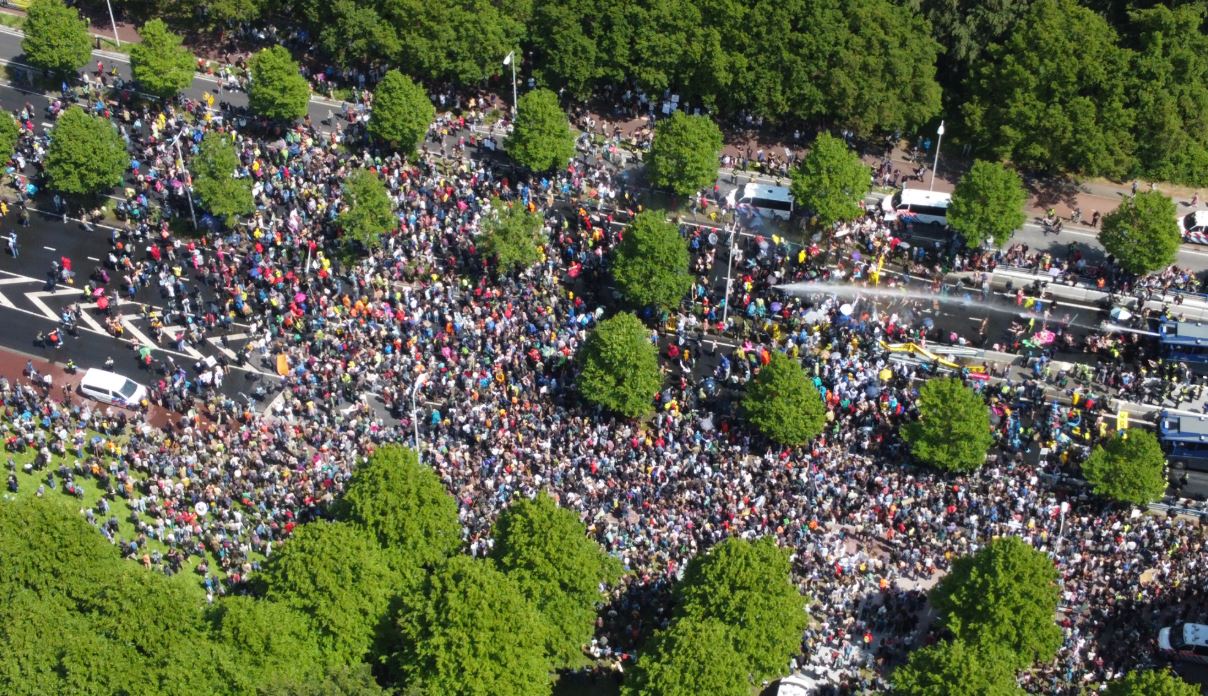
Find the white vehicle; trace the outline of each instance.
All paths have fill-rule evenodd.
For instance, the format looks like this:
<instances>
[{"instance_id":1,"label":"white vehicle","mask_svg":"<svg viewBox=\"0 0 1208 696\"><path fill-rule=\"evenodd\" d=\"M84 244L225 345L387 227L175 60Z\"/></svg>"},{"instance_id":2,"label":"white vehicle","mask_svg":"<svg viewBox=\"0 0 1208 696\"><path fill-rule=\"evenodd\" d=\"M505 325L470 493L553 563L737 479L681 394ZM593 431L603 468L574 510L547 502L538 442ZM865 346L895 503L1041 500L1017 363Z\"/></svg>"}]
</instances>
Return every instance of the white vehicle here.
<instances>
[{"instance_id":1,"label":"white vehicle","mask_svg":"<svg viewBox=\"0 0 1208 696\"><path fill-rule=\"evenodd\" d=\"M794 209L794 199L789 188L780 186L752 182L746 184L742 187L731 190L726 196L726 200L730 208L738 208L752 211L762 216L779 218L785 220L789 219Z\"/></svg>"},{"instance_id":2,"label":"white vehicle","mask_svg":"<svg viewBox=\"0 0 1208 696\"><path fill-rule=\"evenodd\" d=\"M137 407L147 394L146 388L130 379L116 373L90 367L85 373L80 383L79 389L83 395L104 403L133 408Z\"/></svg>"},{"instance_id":3,"label":"white vehicle","mask_svg":"<svg viewBox=\"0 0 1208 696\"><path fill-rule=\"evenodd\" d=\"M882 199L882 207L886 221L899 220L903 222L947 226L946 212L951 202L951 194L942 192L925 191L920 189L902 189Z\"/></svg>"},{"instance_id":4,"label":"white vehicle","mask_svg":"<svg viewBox=\"0 0 1208 696\"><path fill-rule=\"evenodd\" d=\"M1202 244L1208 243L1208 210L1190 212L1180 218L1180 229L1182 234L1186 241Z\"/></svg>"},{"instance_id":5,"label":"white vehicle","mask_svg":"<svg viewBox=\"0 0 1208 696\"><path fill-rule=\"evenodd\" d=\"M1180 623L1160 629L1158 636L1158 646L1160 651L1174 659L1190 661L1208 664L1208 625L1192 623Z\"/></svg>"}]
</instances>

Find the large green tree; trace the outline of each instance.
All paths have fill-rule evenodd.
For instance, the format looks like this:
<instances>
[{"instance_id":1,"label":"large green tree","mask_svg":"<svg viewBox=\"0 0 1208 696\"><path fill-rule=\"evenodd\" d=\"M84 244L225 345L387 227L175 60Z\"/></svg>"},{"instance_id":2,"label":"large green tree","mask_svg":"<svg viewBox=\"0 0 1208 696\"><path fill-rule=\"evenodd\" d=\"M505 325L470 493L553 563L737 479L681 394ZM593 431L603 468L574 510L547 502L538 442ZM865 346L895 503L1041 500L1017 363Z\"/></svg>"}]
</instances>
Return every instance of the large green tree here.
<instances>
[{"instance_id":1,"label":"large green tree","mask_svg":"<svg viewBox=\"0 0 1208 696\"><path fill-rule=\"evenodd\" d=\"M91 41L86 23L75 8L66 6L62 0L34 0L27 9L27 19L23 27L24 37L21 44L25 59L33 66L61 75L73 73L88 63L91 55Z\"/></svg>"},{"instance_id":2,"label":"large green tree","mask_svg":"<svg viewBox=\"0 0 1208 696\"><path fill-rule=\"evenodd\" d=\"M310 617L316 630L313 639L322 650L328 665L352 664L364 658L370 651L378 634L379 625L396 590L409 584L410 580L392 571L387 556L370 534L351 523L316 521L296 527L292 537L276 549L265 564L258 581L266 598Z\"/></svg>"},{"instance_id":3,"label":"large green tree","mask_svg":"<svg viewBox=\"0 0 1208 696\"><path fill-rule=\"evenodd\" d=\"M246 177L237 178L235 174L240 162L229 134L216 131L206 133L191 163L190 172L193 178L193 190L207 209L214 215L230 221L237 216L249 214L254 208L251 179Z\"/></svg>"},{"instance_id":4,"label":"large green tree","mask_svg":"<svg viewBox=\"0 0 1208 696\"><path fill-rule=\"evenodd\" d=\"M799 445L807 443L821 432L826 422L826 410L819 392L797 361L780 352L773 352L769 363L761 368L748 385L742 403L743 411L748 421L771 440L783 445Z\"/></svg>"},{"instance_id":5,"label":"large green tree","mask_svg":"<svg viewBox=\"0 0 1208 696\"><path fill-rule=\"evenodd\" d=\"M1142 669L1131 672L1123 678L1109 683L1104 695L1109 696L1200 696L1201 688L1185 681L1168 668L1162 669Z\"/></svg>"},{"instance_id":6,"label":"large green tree","mask_svg":"<svg viewBox=\"0 0 1208 696\"><path fill-rule=\"evenodd\" d=\"M527 210L520 201L505 202L494 198L491 208L482 225L483 234L479 246L483 255L494 260L496 271L504 275L528 268L541 260L542 248L547 242L543 219L538 213Z\"/></svg>"},{"instance_id":7,"label":"large green tree","mask_svg":"<svg viewBox=\"0 0 1208 696\"><path fill-rule=\"evenodd\" d=\"M603 599L601 584L614 581L622 574L622 565L587 536L585 525L573 511L560 507L545 492L532 499L517 500L500 515L493 532L495 543L491 556L541 615L547 627L547 653L553 658L555 669L581 667L585 660L582 648L589 642L593 634L598 605Z\"/></svg>"},{"instance_id":8,"label":"large green tree","mask_svg":"<svg viewBox=\"0 0 1208 696\"><path fill-rule=\"evenodd\" d=\"M629 418L636 418L650 413L653 408L653 400L661 385L662 379L655 348L644 325L631 313L623 312L601 322L589 336L580 349L579 360L581 367L578 382L579 392L585 400Z\"/></svg>"},{"instance_id":9,"label":"large green tree","mask_svg":"<svg viewBox=\"0 0 1208 696\"><path fill-rule=\"evenodd\" d=\"M321 23L318 45L342 67L364 66L392 60L398 55L402 47L396 29L369 3L364 3L353 0L337 0L333 3L323 5L327 14ZM377 93L375 89L375 111L377 106Z\"/></svg>"},{"instance_id":10,"label":"large green tree","mask_svg":"<svg viewBox=\"0 0 1208 696\"><path fill-rule=\"evenodd\" d=\"M1025 692L1017 685L1011 656L996 646L972 647L958 640L938 643L911 652L907 662L892 673L892 696L1022 696Z\"/></svg>"},{"instance_id":11,"label":"large green tree","mask_svg":"<svg viewBox=\"0 0 1208 696\"><path fill-rule=\"evenodd\" d=\"M1103 218L1098 240L1123 269L1131 273L1142 274L1160 270L1174 262L1181 240L1177 219L1177 209L1170 197L1158 191L1140 192L1122 201L1118 207Z\"/></svg>"},{"instance_id":12,"label":"large green tree","mask_svg":"<svg viewBox=\"0 0 1208 696\"><path fill-rule=\"evenodd\" d=\"M744 673L755 683L783 674L791 656L799 650L808 619L805 599L794 584L790 572L789 554L767 536L754 541L731 537L691 560L677 591L676 620L717 620L726 626L730 641L744 664Z\"/></svg>"},{"instance_id":13,"label":"large green tree","mask_svg":"<svg viewBox=\"0 0 1208 696\"><path fill-rule=\"evenodd\" d=\"M1048 556L1015 537L1005 537L992 540L973 555L956 559L949 574L932 590L931 599L943 626L969 646L1006 649L1011 667L1019 669L1051 659L1061 645L1062 633L1056 622L1056 609L1060 594L1057 570Z\"/></svg>"},{"instance_id":14,"label":"large green tree","mask_svg":"<svg viewBox=\"0 0 1208 696\"><path fill-rule=\"evenodd\" d=\"M457 555L425 577L422 586L401 595L398 622L401 641L393 660L408 687L426 694L457 694L461 696L540 696L551 693L551 665L545 653L545 626L541 617L512 580L490 562Z\"/></svg>"},{"instance_id":15,"label":"large green tree","mask_svg":"<svg viewBox=\"0 0 1208 696\"><path fill-rule=\"evenodd\" d=\"M690 195L710 185L716 180L719 166L719 157L723 144L723 138L720 129L709 117L701 115L687 115L679 110L658 123L647 159L648 176L655 187L668 189L679 195Z\"/></svg>"},{"instance_id":16,"label":"large green tree","mask_svg":"<svg viewBox=\"0 0 1208 696\"><path fill-rule=\"evenodd\" d=\"M622 240L616 249L612 265L612 273L618 287L628 302L639 307L654 306L660 309L677 308L692 284L692 276L689 270L690 259L687 243L675 225L667 221L661 212L645 211L638 214L624 231Z\"/></svg>"},{"instance_id":17,"label":"large green tree","mask_svg":"<svg viewBox=\"0 0 1208 696\"><path fill-rule=\"evenodd\" d=\"M818 226L828 228L838 222L856 219L863 213L860 203L871 187L871 170L842 140L822 132L816 138L808 153L792 173L792 191L796 207L811 215Z\"/></svg>"},{"instance_id":18,"label":"large green tree","mask_svg":"<svg viewBox=\"0 0 1208 696\"><path fill-rule=\"evenodd\" d=\"M0 161L7 163L12 156L21 134L21 127L16 120L10 114L5 117L0 117Z\"/></svg>"},{"instance_id":19,"label":"large green tree","mask_svg":"<svg viewBox=\"0 0 1208 696\"><path fill-rule=\"evenodd\" d=\"M1205 19L1206 4L1197 1L1171 8L1161 4L1130 12L1131 29L1139 34L1139 44L1129 81L1136 110L1136 142L1140 169L1148 178L1199 186L1208 185L1208 35L1202 29Z\"/></svg>"},{"instance_id":20,"label":"large green tree","mask_svg":"<svg viewBox=\"0 0 1208 696\"><path fill-rule=\"evenodd\" d=\"M622 688L622 696L749 696L751 689L747 676L748 666L732 645L727 626L718 620L681 619L672 623L668 628L655 634L644 647L636 664L626 673Z\"/></svg>"},{"instance_id":21,"label":"large green tree","mask_svg":"<svg viewBox=\"0 0 1208 696\"><path fill-rule=\"evenodd\" d=\"M388 191L378 175L370 171L362 169L353 172L345 178L342 188L341 208L336 221L346 239L355 241L367 248L374 248L381 244L381 235L394 229L398 223Z\"/></svg>"},{"instance_id":22,"label":"large green tree","mask_svg":"<svg viewBox=\"0 0 1208 696\"><path fill-rule=\"evenodd\" d=\"M390 555L403 561L402 567L437 565L456 552L461 543L461 530L456 502L445 488L438 475L431 468L420 464L414 450L397 445L386 445L377 449L366 462L357 467L338 506L340 517L360 526L370 533Z\"/></svg>"},{"instance_id":23,"label":"large green tree","mask_svg":"<svg viewBox=\"0 0 1208 696\"><path fill-rule=\"evenodd\" d=\"M1016 229L1022 226L1026 219L1024 208L1027 198L1020 176L1000 163L976 160L970 169L957 183L947 213L948 224L962 236L969 247L976 248L988 240L999 246L1007 242Z\"/></svg>"},{"instance_id":24,"label":"large green tree","mask_svg":"<svg viewBox=\"0 0 1208 696\"><path fill-rule=\"evenodd\" d=\"M317 680L324 674L322 656L313 639L313 628L306 616L279 603L247 596L231 596L221 600L214 612L215 633L218 639L241 657L240 689L250 691Z\"/></svg>"},{"instance_id":25,"label":"large green tree","mask_svg":"<svg viewBox=\"0 0 1208 696\"><path fill-rule=\"evenodd\" d=\"M518 46L524 28L520 21L507 13L505 5L487 0L453 0L438 4L422 0L393 0L384 5L385 13L400 33L400 68L420 78L444 83L475 84L500 74L505 68L502 64L502 58Z\"/></svg>"},{"instance_id":26,"label":"large green tree","mask_svg":"<svg viewBox=\"0 0 1208 696\"><path fill-rule=\"evenodd\" d=\"M125 147L125 143L112 123L102 118L90 115L78 106L71 106L59 116L51 133L51 142L46 155L45 168L52 189L70 194L87 195L105 192L120 183L130 160Z\"/></svg>"},{"instance_id":27,"label":"large green tree","mask_svg":"<svg viewBox=\"0 0 1208 696\"><path fill-rule=\"evenodd\" d=\"M131 69L134 79L144 91L163 99L173 98L191 84L194 76L194 58L190 51L183 46L181 36L170 31L161 19L152 19L143 25L139 32L140 40L132 45L130 53Z\"/></svg>"},{"instance_id":28,"label":"large green tree","mask_svg":"<svg viewBox=\"0 0 1208 696\"><path fill-rule=\"evenodd\" d=\"M964 105L965 129L972 144L996 160L1010 160L1018 165L1048 172L1073 171L1096 175L1122 175L1132 168L1134 141L1131 131L1135 117L1127 102L1128 53L1119 47L1116 33L1101 16L1071 0L1035 0L1024 17L1015 24L1008 39L984 52L973 74L971 99Z\"/></svg>"},{"instance_id":29,"label":"large green tree","mask_svg":"<svg viewBox=\"0 0 1208 696\"><path fill-rule=\"evenodd\" d=\"M988 409L982 397L955 378L933 378L923 384L917 404L920 419L902 426L901 433L915 459L944 470L962 472L981 468L994 438L990 426Z\"/></svg>"},{"instance_id":30,"label":"large green tree","mask_svg":"<svg viewBox=\"0 0 1208 696\"><path fill-rule=\"evenodd\" d=\"M537 89L524 94L518 101L514 126L505 143L508 154L518 163L534 171L545 172L564 167L574 154L574 138L566 114L559 105L557 95L548 89Z\"/></svg>"},{"instance_id":31,"label":"large green tree","mask_svg":"<svg viewBox=\"0 0 1208 696\"><path fill-rule=\"evenodd\" d=\"M391 69L379 81L374 91L373 107L368 127L371 134L404 153L413 153L422 142L435 116L435 108L422 87L397 70Z\"/></svg>"},{"instance_id":32,"label":"large green tree","mask_svg":"<svg viewBox=\"0 0 1208 696\"><path fill-rule=\"evenodd\" d=\"M1142 505L1161 499L1165 494L1167 483L1165 475L1165 456L1155 436L1150 432L1134 429L1096 447L1082 465L1082 473L1096 494L1120 502Z\"/></svg>"},{"instance_id":33,"label":"large green tree","mask_svg":"<svg viewBox=\"0 0 1208 696\"><path fill-rule=\"evenodd\" d=\"M283 46L277 45L258 51L250 61L251 83L248 89L249 106L254 113L278 121L293 121L306 115L310 97L310 88L297 63Z\"/></svg>"}]
</instances>

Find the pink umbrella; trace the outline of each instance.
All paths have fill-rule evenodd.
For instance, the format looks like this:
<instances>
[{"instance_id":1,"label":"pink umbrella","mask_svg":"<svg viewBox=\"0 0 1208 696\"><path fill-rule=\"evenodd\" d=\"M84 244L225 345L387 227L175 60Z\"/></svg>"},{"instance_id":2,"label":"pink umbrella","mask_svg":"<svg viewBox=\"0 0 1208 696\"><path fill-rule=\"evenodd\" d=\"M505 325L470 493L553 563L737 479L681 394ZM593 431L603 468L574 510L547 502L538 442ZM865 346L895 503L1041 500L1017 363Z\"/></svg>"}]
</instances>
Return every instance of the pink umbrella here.
<instances>
[{"instance_id":1,"label":"pink umbrella","mask_svg":"<svg viewBox=\"0 0 1208 696\"><path fill-rule=\"evenodd\" d=\"M1034 338L1037 343L1042 344L1051 344L1055 339L1055 335L1053 332L1046 330L1041 330L1035 334Z\"/></svg>"}]
</instances>

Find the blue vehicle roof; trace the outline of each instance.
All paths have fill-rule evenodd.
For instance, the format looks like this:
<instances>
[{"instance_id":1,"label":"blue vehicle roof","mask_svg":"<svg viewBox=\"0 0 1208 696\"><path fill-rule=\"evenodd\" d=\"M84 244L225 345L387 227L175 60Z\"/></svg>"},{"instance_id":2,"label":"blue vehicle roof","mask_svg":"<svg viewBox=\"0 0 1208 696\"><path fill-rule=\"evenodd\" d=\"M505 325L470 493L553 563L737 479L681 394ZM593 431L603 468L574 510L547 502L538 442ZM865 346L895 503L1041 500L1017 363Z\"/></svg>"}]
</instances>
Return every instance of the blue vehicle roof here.
<instances>
[{"instance_id":1,"label":"blue vehicle roof","mask_svg":"<svg viewBox=\"0 0 1208 696\"><path fill-rule=\"evenodd\" d=\"M1208 345L1208 324L1201 322L1175 321L1168 321L1162 323L1159 327L1160 342L1173 345Z\"/></svg>"}]
</instances>

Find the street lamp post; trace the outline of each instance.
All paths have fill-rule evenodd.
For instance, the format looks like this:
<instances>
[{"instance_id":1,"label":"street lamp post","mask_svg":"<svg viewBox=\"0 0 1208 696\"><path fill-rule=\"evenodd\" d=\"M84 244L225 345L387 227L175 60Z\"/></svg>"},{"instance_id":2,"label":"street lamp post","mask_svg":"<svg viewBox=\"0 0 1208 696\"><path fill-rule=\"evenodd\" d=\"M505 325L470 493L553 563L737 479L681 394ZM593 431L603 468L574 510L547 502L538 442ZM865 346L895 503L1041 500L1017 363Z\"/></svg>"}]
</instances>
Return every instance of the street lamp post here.
<instances>
[{"instance_id":1,"label":"street lamp post","mask_svg":"<svg viewBox=\"0 0 1208 696\"><path fill-rule=\"evenodd\" d=\"M421 373L416 378L411 389L411 417L413 424L415 447L418 463L422 465L422 447L419 432L417 401L417 393L420 387L424 385L428 380L428 373Z\"/></svg>"},{"instance_id":2,"label":"street lamp post","mask_svg":"<svg viewBox=\"0 0 1208 696\"><path fill-rule=\"evenodd\" d=\"M115 43L117 47L121 46L120 40L112 7L110 0L106 0L108 10L114 35Z\"/></svg>"},{"instance_id":3,"label":"street lamp post","mask_svg":"<svg viewBox=\"0 0 1208 696\"><path fill-rule=\"evenodd\" d=\"M728 314L728 309L730 304L731 278L731 273L733 253L737 223L736 216L730 225L728 241L728 255L726 277L725 295L723 302L723 311L721 329L723 332L727 326Z\"/></svg>"},{"instance_id":4,"label":"street lamp post","mask_svg":"<svg viewBox=\"0 0 1208 696\"><path fill-rule=\"evenodd\" d=\"M513 97L512 112L513 120L516 116L517 112L517 88L514 51L512 51L504 58L503 64L511 66L512 76Z\"/></svg>"},{"instance_id":5,"label":"street lamp post","mask_svg":"<svg viewBox=\"0 0 1208 696\"><path fill-rule=\"evenodd\" d=\"M178 158L179 167L186 177L185 186L188 201L193 229L196 231L197 227L194 205L191 193L192 184L191 179L191 175L185 166L179 141L184 132L183 130L178 133L173 142Z\"/></svg>"},{"instance_id":6,"label":"street lamp post","mask_svg":"<svg viewBox=\"0 0 1208 696\"><path fill-rule=\"evenodd\" d=\"M940 147L945 130L943 120L937 130L938 137L937 141L935 158L929 187L929 191L933 190L934 183L940 151Z\"/></svg>"}]
</instances>

